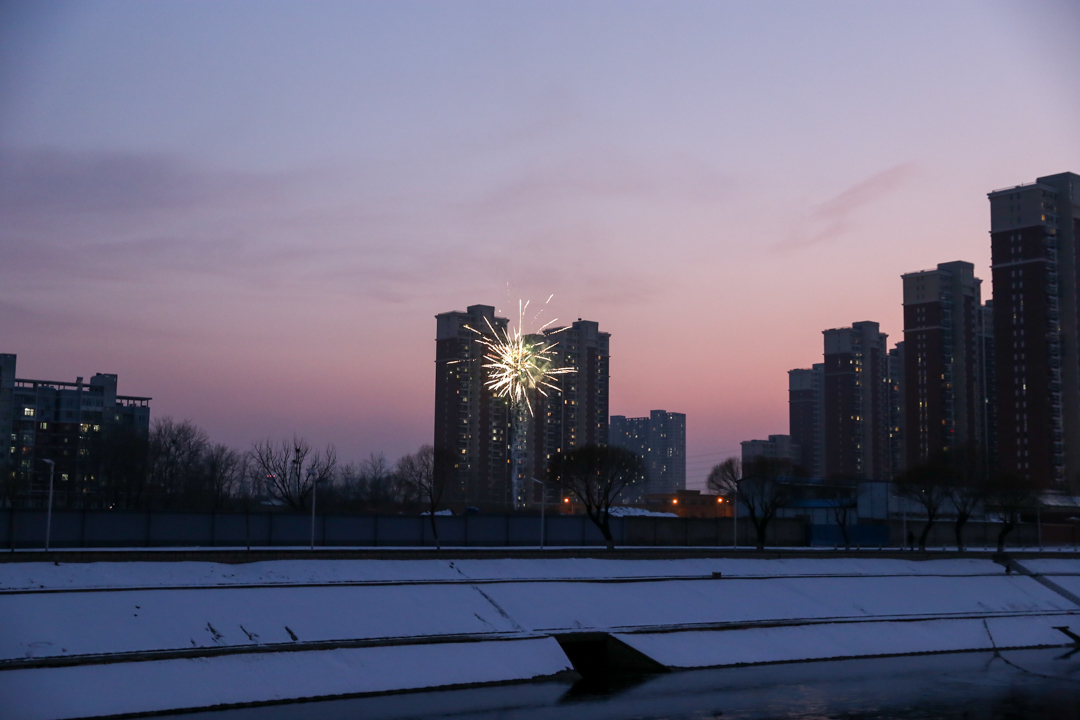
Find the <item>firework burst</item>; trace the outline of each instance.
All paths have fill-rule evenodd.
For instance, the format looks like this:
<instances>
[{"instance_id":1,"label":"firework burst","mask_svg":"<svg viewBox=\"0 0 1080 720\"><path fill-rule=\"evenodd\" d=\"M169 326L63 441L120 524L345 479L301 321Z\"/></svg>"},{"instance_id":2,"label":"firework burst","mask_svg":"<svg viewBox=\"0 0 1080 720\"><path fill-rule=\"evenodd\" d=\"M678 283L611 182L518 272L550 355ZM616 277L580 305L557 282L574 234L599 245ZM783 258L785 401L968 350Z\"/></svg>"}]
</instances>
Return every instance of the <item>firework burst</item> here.
<instances>
[{"instance_id":1,"label":"firework burst","mask_svg":"<svg viewBox=\"0 0 1080 720\"><path fill-rule=\"evenodd\" d=\"M489 376L486 386L502 397L506 397L514 407L527 409L532 416L533 409L530 398L531 391L535 391L546 397L546 389L558 390L557 386L550 381L555 376L576 372L572 367L555 367L553 350L559 343L547 341L547 337L557 333L542 334L556 319L546 322L535 334L523 334L524 319L529 303L519 302L519 316L517 326L512 333L508 330L497 330L486 320L490 334L485 334L470 328L480 336L479 341L490 350L484 357L489 361L482 366L488 370Z\"/></svg>"}]
</instances>

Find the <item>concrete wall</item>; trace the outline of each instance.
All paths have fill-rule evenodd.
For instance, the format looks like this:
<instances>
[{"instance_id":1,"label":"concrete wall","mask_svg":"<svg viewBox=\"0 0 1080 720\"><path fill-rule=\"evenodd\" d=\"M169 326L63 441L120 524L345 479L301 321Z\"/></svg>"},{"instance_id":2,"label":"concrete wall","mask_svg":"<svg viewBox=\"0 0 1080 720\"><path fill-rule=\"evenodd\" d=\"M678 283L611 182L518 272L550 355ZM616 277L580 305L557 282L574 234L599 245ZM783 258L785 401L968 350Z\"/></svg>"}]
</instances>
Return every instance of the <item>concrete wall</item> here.
<instances>
[{"instance_id":1,"label":"concrete wall","mask_svg":"<svg viewBox=\"0 0 1080 720\"><path fill-rule=\"evenodd\" d=\"M50 548L106 547L170 547L307 546L311 539L311 516L306 514L264 513L224 513L111 511L99 510L69 511L53 511ZM429 547L435 545L428 516L317 515L315 519L315 545L346 547ZM733 525L731 518L612 517L611 529L617 545L648 546L732 546ZM441 544L460 547L536 546L540 544L540 517L527 515L469 515L436 517ZM38 509L0 509L0 548L37 548L45 546L46 513ZM602 534L585 515L556 515L545 517L544 542L547 546L604 546ZM768 545L804 546L808 536L802 519L776 519L769 528ZM739 545L756 545L754 530L745 518L738 523Z\"/></svg>"},{"instance_id":2,"label":"concrete wall","mask_svg":"<svg viewBox=\"0 0 1080 720\"><path fill-rule=\"evenodd\" d=\"M311 515L284 513L223 513L69 510L52 512L50 548L169 547L307 547L311 537ZM435 543L427 516L317 515L315 519L315 544L324 547L433 547ZM631 517L612 518L612 530L617 546L732 547L732 518ZM441 544L453 547L534 547L540 544L540 517L527 515L437 516ZM0 548L43 548L47 515L41 509L0 509ZM808 525L802 518L779 518L770 523L766 545L776 547L829 546L842 543L833 526ZM544 544L551 547L593 547L605 545L601 532L583 515L556 515L545 517ZM852 547L902 547L905 543L905 526L899 519L880 523L849 526ZM964 542L967 547L995 547L1000 523L969 522L964 529ZM1052 546L1080 545L1080 526L1042 524L1041 544ZM1040 527L1030 522L1018 526L1007 536L1007 547L1039 547ZM956 546L952 522L935 522L927 539L928 548ZM738 519L738 545L744 547L756 545L756 535L748 519ZM924 523L910 519L906 526L917 542Z\"/></svg>"}]
</instances>

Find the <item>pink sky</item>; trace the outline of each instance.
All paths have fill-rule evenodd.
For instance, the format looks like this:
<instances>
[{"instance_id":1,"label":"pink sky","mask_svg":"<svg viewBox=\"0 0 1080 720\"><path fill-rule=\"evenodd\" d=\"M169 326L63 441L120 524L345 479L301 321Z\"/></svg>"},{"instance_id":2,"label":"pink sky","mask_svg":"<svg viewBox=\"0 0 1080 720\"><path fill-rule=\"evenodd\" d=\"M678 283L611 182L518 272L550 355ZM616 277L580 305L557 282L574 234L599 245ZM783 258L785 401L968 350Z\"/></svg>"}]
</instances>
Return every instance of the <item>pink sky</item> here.
<instances>
[{"instance_id":1,"label":"pink sky","mask_svg":"<svg viewBox=\"0 0 1080 720\"><path fill-rule=\"evenodd\" d=\"M432 439L435 313L483 302L513 314L518 298L552 299L548 317L593 319L612 335L611 413L637 416L658 408L687 413L690 486L743 440L787 431L786 371L821 360L821 330L870 319L900 340L900 274L957 259L973 261L990 297L987 191L1080 167L1079 10L1067 2L777 2L762 3L110 3L6 5L0 44L0 351L19 354L19 376L59 380L115 371L123 393L154 396L153 414L193 419L219 440L244 448L257 438L300 433L355 460L375 450L394 458Z\"/></svg>"}]
</instances>

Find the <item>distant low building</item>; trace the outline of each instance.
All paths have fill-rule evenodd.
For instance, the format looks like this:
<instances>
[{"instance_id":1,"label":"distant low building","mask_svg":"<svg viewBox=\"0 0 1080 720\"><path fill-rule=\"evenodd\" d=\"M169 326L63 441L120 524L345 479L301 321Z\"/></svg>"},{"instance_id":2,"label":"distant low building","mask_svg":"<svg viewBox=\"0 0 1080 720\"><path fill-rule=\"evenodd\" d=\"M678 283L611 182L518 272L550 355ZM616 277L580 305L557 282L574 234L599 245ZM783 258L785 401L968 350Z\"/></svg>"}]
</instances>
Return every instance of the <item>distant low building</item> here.
<instances>
[{"instance_id":1,"label":"distant low building","mask_svg":"<svg viewBox=\"0 0 1080 720\"><path fill-rule=\"evenodd\" d=\"M790 462L794 466L799 466L801 459L801 449L799 445L793 442L790 435L769 435L767 440L750 440L741 442L741 458L744 469L759 458L777 459Z\"/></svg>"},{"instance_id":2,"label":"distant low building","mask_svg":"<svg viewBox=\"0 0 1080 720\"><path fill-rule=\"evenodd\" d=\"M10 438L9 442L0 443L0 465L4 474L4 493L8 502L33 505L43 503L47 491L49 467L45 460L54 460L55 503L57 507L94 506L103 502L101 491L114 476L127 472L126 463L139 460L130 450L148 437L150 418L149 397L117 395L118 375L98 373L86 383L81 376L73 382L24 379L16 377L16 354L0 354L0 438ZM112 452L124 447L124 452Z\"/></svg>"},{"instance_id":3,"label":"distant low building","mask_svg":"<svg viewBox=\"0 0 1080 720\"><path fill-rule=\"evenodd\" d=\"M704 518L727 517L732 514L730 503L715 495L703 494L698 490L683 489L672 493L647 494L641 506L650 511L658 512L673 513L681 517L693 517Z\"/></svg>"}]
</instances>

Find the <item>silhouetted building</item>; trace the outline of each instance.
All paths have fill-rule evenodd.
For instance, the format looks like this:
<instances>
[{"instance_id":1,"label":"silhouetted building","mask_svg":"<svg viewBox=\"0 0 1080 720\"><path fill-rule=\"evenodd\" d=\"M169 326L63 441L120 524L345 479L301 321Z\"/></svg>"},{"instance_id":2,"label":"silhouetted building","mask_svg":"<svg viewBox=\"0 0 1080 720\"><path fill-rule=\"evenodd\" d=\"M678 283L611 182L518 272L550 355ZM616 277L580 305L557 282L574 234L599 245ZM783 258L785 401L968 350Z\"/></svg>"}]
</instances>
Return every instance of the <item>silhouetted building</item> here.
<instances>
[{"instance_id":1,"label":"silhouetted building","mask_svg":"<svg viewBox=\"0 0 1080 720\"><path fill-rule=\"evenodd\" d=\"M510 448L511 420L508 403L485 386L487 375L484 356L488 349L480 340L507 332L508 319L496 317L494 306L472 305L464 312L455 311L437 314L436 361L436 387L434 445L437 450L449 451L455 459L453 478L446 500L491 509L504 510L511 505L511 455Z\"/></svg>"},{"instance_id":2,"label":"silhouetted building","mask_svg":"<svg viewBox=\"0 0 1080 720\"><path fill-rule=\"evenodd\" d=\"M997 466L997 418L996 382L993 314L993 301L989 300L984 303L982 310L982 321L981 350L984 369L983 374L983 388L982 392L984 432L986 446L985 455L987 472L993 472Z\"/></svg>"},{"instance_id":3,"label":"silhouetted building","mask_svg":"<svg viewBox=\"0 0 1080 720\"><path fill-rule=\"evenodd\" d=\"M674 493L685 489L686 477L686 414L652 410L648 418L627 418L623 416L612 416L608 444L632 450L642 456L646 469L646 479L643 487L629 489L623 501L636 502L648 494Z\"/></svg>"},{"instance_id":4,"label":"silhouetted building","mask_svg":"<svg viewBox=\"0 0 1080 720\"><path fill-rule=\"evenodd\" d=\"M795 462L809 477L824 478L824 460L825 456L823 415L824 409L824 365L818 362L809 369L789 370L789 432L792 443L799 447L799 455Z\"/></svg>"},{"instance_id":5,"label":"silhouetted building","mask_svg":"<svg viewBox=\"0 0 1080 720\"><path fill-rule=\"evenodd\" d=\"M116 374L96 374L85 384L81 376L73 382L21 379L16 377L16 354L0 354L0 438L9 438L9 442L0 443L0 467L6 475L7 492L18 503L42 504L47 494L49 467L43 460L54 460L54 502L57 507L96 506L102 502L101 492L116 470L109 452L127 435L145 440L149 430L151 398L118 395Z\"/></svg>"},{"instance_id":6,"label":"silhouetted building","mask_svg":"<svg viewBox=\"0 0 1080 720\"><path fill-rule=\"evenodd\" d=\"M982 322L981 280L975 277L973 263L957 261L939 264L936 269L902 274L903 288L905 361L904 374L904 413L906 420L904 431L907 442L906 465L910 467L961 451L969 465L977 459L984 460L986 451Z\"/></svg>"},{"instance_id":7,"label":"silhouetted building","mask_svg":"<svg viewBox=\"0 0 1080 720\"><path fill-rule=\"evenodd\" d=\"M904 369L905 361L905 343L901 340L888 352L888 371L889 433L890 455L893 476L906 469L905 394Z\"/></svg>"},{"instance_id":8,"label":"silhouetted building","mask_svg":"<svg viewBox=\"0 0 1080 720\"><path fill-rule=\"evenodd\" d=\"M799 463L801 456L800 446L793 442L790 435L769 435L767 440L753 440L741 442L741 460L744 474L748 473L751 466L759 458L781 460L791 464L792 472Z\"/></svg>"},{"instance_id":9,"label":"silhouetted building","mask_svg":"<svg viewBox=\"0 0 1080 720\"><path fill-rule=\"evenodd\" d=\"M530 447L533 477L542 478L551 459L559 453L568 452L590 444L607 445L608 438L610 334L599 331L598 322L579 319L568 327L547 329L543 336L545 342L553 344L551 353L553 366L573 368L574 372L552 377L552 383L558 389L545 389L547 396L537 396ZM557 488L548 488L549 500L557 499ZM527 496L534 502L539 499L537 487ZM523 488L532 480L525 478L522 483Z\"/></svg>"},{"instance_id":10,"label":"silhouetted building","mask_svg":"<svg viewBox=\"0 0 1080 720\"><path fill-rule=\"evenodd\" d=\"M1080 490L1080 359L1078 343L1077 273L1077 236L1080 232L1080 177L1072 172L1038 178L1035 183L990 192L997 419L998 467L1027 476L1035 487Z\"/></svg>"},{"instance_id":11,"label":"silhouetted building","mask_svg":"<svg viewBox=\"0 0 1080 720\"><path fill-rule=\"evenodd\" d=\"M628 449L643 459L643 471L639 477L623 491L620 497L620 502L629 504L643 502L647 487L650 422L650 417L629 418L619 415L611 416L608 431L608 445Z\"/></svg>"},{"instance_id":12,"label":"silhouetted building","mask_svg":"<svg viewBox=\"0 0 1080 720\"><path fill-rule=\"evenodd\" d=\"M889 441L888 362L887 335L880 332L878 322L856 322L849 328L824 330L824 397L825 477L888 480L892 475Z\"/></svg>"}]
</instances>

